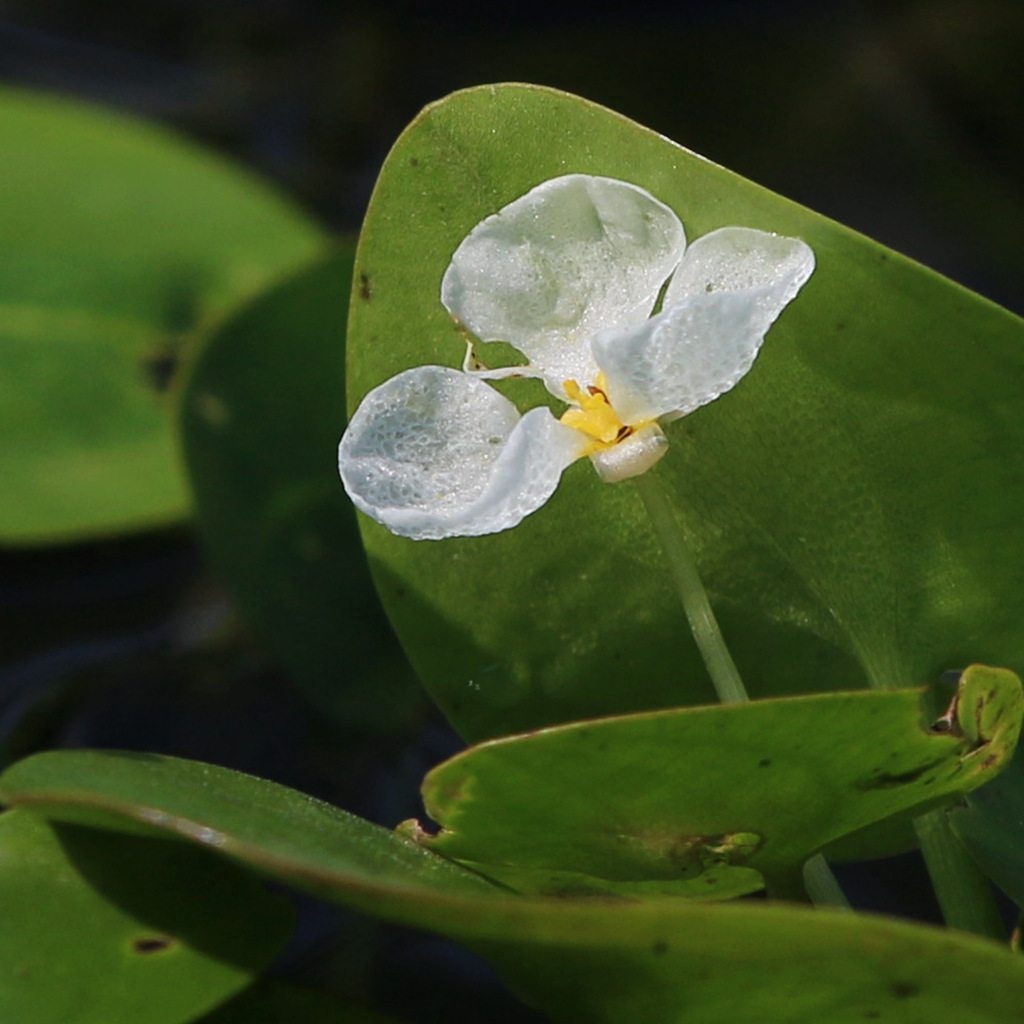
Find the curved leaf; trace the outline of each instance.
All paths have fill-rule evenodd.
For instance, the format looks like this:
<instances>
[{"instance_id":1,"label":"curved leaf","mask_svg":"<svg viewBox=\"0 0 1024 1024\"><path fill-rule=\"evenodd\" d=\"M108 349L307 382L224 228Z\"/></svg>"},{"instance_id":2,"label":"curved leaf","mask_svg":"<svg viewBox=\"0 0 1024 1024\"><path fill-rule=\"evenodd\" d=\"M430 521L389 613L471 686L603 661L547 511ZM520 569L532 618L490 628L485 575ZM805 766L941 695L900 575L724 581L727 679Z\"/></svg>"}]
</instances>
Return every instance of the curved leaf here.
<instances>
[{"instance_id":1,"label":"curved leaf","mask_svg":"<svg viewBox=\"0 0 1024 1024\"><path fill-rule=\"evenodd\" d=\"M923 728L919 691L841 693L657 712L576 723L485 743L455 756L427 774L423 789L427 813L442 826L440 833L419 840L428 848L487 872L490 864L537 871L568 870L602 879L625 881L674 880L677 890L710 896L738 870L756 869L769 880L794 878L807 857L840 838L897 813L907 813L976 788L1000 770L1015 749L1024 701L1019 680L1010 673L975 667L965 675L987 679L990 703L1004 705L996 730L980 740L956 723L954 731L935 733Z\"/></svg>"}]
</instances>

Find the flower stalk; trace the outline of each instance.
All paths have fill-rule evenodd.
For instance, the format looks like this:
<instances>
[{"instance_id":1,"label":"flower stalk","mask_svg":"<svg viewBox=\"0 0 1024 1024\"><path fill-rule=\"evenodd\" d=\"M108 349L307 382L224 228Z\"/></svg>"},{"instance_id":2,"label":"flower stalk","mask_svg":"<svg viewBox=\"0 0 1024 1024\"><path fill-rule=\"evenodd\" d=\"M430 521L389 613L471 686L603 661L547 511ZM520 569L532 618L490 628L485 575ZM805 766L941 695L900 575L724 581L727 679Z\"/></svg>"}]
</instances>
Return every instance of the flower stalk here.
<instances>
[{"instance_id":1,"label":"flower stalk","mask_svg":"<svg viewBox=\"0 0 1024 1024\"><path fill-rule=\"evenodd\" d=\"M671 504L660 483L652 473L634 477L654 531L665 554L666 564L681 601L692 632L716 691L719 701L724 704L748 702L749 696L726 644L702 582L694 559L681 532Z\"/></svg>"},{"instance_id":2,"label":"flower stalk","mask_svg":"<svg viewBox=\"0 0 1024 1024\"><path fill-rule=\"evenodd\" d=\"M703 584L694 558L681 531L672 506L660 482L652 472L634 477L640 495L665 556L666 564L674 583L692 632L720 702L724 704L748 702L750 698L726 644ZM850 910L850 905L824 857L818 853L807 861L803 869L803 884L808 897L815 905ZM793 896L798 899L799 882L794 882Z\"/></svg>"},{"instance_id":3,"label":"flower stalk","mask_svg":"<svg viewBox=\"0 0 1024 1024\"><path fill-rule=\"evenodd\" d=\"M952 832L944 810L936 809L915 819L914 826L928 872L947 926L989 937L1001 942L1006 942L1006 930L999 914L990 883L974 862L970 855Z\"/></svg>"}]
</instances>

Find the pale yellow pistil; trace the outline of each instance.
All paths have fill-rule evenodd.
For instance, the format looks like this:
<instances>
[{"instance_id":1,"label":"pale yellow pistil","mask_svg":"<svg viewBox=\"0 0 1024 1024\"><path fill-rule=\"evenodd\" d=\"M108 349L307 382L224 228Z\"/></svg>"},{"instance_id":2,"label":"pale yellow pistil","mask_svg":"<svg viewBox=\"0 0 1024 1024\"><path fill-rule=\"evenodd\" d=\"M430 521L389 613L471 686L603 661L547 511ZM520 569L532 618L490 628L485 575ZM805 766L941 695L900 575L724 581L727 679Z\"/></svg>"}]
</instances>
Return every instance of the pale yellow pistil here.
<instances>
[{"instance_id":1,"label":"pale yellow pistil","mask_svg":"<svg viewBox=\"0 0 1024 1024\"><path fill-rule=\"evenodd\" d=\"M588 386L585 391L573 380L567 380L562 384L566 394L578 407L567 410L561 417L561 423L581 431L592 439L586 450L587 455L607 449L620 442L633 433L635 428L624 424L610 404L605 390L606 384L605 375L600 373L596 385Z\"/></svg>"}]
</instances>

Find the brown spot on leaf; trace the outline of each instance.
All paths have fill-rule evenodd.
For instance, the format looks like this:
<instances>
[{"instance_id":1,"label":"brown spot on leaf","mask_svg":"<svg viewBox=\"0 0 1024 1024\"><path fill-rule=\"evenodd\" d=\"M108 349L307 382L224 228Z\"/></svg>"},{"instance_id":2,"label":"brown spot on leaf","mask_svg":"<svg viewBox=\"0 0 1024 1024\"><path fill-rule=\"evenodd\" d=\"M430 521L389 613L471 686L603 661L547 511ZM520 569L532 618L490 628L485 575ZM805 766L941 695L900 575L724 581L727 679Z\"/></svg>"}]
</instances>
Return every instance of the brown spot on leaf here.
<instances>
[{"instance_id":1,"label":"brown spot on leaf","mask_svg":"<svg viewBox=\"0 0 1024 1024\"><path fill-rule=\"evenodd\" d=\"M863 791L891 788L910 784L919 780L927 773L943 764L946 757L941 757L933 761L902 773L892 773L877 769L867 779L863 779L856 783L857 788Z\"/></svg>"},{"instance_id":2,"label":"brown spot on leaf","mask_svg":"<svg viewBox=\"0 0 1024 1024\"><path fill-rule=\"evenodd\" d=\"M652 952L656 955L665 955L669 949L669 944L663 939L659 939L652 945Z\"/></svg>"},{"instance_id":3,"label":"brown spot on leaf","mask_svg":"<svg viewBox=\"0 0 1024 1024\"><path fill-rule=\"evenodd\" d=\"M371 281L369 275L364 272L360 272L360 279L359 295L362 300L367 301L371 299L372 295Z\"/></svg>"},{"instance_id":4,"label":"brown spot on leaf","mask_svg":"<svg viewBox=\"0 0 1024 1024\"><path fill-rule=\"evenodd\" d=\"M133 943L133 948L136 953L147 955L162 952L170 948L174 942L172 938L165 936L150 936L135 939Z\"/></svg>"},{"instance_id":5,"label":"brown spot on leaf","mask_svg":"<svg viewBox=\"0 0 1024 1024\"><path fill-rule=\"evenodd\" d=\"M910 998L919 994L920 990L919 986L913 983L907 982L895 982L890 987L891 994L897 999L905 999Z\"/></svg>"},{"instance_id":6,"label":"brown spot on leaf","mask_svg":"<svg viewBox=\"0 0 1024 1024\"><path fill-rule=\"evenodd\" d=\"M180 362L178 352L180 345L177 341L172 342L164 341L157 348L144 356L142 367L143 375L147 385L158 394L164 394L169 388Z\"/></svg>"}]
</instances>

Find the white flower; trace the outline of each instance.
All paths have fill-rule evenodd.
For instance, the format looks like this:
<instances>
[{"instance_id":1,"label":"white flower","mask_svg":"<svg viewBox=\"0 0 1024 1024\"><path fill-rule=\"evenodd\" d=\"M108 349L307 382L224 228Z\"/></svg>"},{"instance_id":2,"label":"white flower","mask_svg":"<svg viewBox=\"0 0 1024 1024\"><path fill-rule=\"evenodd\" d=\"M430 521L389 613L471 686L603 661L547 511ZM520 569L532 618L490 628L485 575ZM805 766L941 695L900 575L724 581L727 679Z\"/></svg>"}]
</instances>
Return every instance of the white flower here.
<instances>
[{"instance_id":1,"label":"white flower","mask_svg":"<svg viewBox=\"0 0 1024 1024\"><path fill-rule=\"evenodd\" d=\"M614 482L645 471L660 458L668 444L659 424L687 414L731 389L749 371L767 330L813 272L815 255L803 241L742 227L726 227L703 236L687 248L683 225L673 211L637 185L576 173L546 181L477 225L456 249L441 284L441 302L479 340L508 342L529 358L528 366L480 370L470 349L463 370L427 365L404 371L368 393L352 418L339 447L339 468L346 490L357 507L395 533L415 540L486 534L511 528L548 501L567 465L588 454L603 479ZM545 406L520 415L515 405L484 381L509 376L539 377L551 393L571 406L559 421Z\"/></svg>"}]
</instances>

